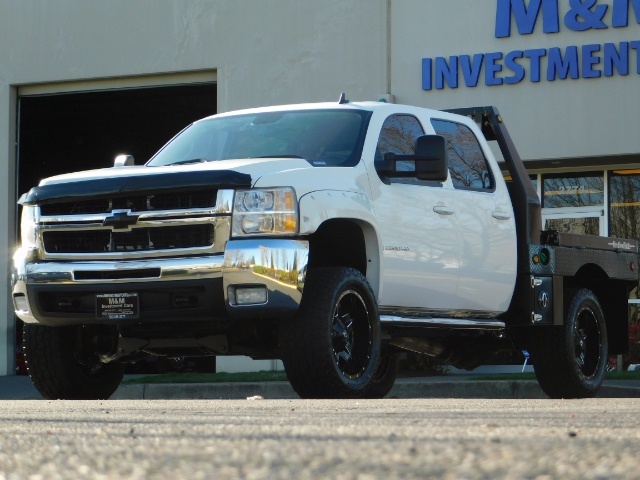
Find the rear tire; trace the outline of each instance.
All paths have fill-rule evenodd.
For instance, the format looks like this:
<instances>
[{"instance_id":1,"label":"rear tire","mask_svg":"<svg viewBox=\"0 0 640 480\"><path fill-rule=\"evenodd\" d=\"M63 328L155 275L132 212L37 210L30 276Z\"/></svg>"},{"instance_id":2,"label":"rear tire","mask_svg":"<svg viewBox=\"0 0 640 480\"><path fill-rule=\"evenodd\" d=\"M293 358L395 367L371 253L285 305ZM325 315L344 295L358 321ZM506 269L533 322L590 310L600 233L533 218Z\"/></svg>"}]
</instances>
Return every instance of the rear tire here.
<instances>
[{"instance_id":1,"label":"rear tire","mask_svg":"<svg viewBox=\"0 0 640 480\"><path fill-rule=\"evenodd\" d=\"M540 331L536 339L535 346L532 352L535 374L542 389L550 398L579 398L592 397L596 394L604 379L608 357L608 340L604 314L595 294L589 289L580 289L572 297L563 326L555 326L546 331Z\"/></svg>"},{"instance_id":2,"label":"rear tire","mask_svg":"<svg viewBox=\"0 0 640 480\"><path fill-rule=\"evenodd\" d=\"M119 386L124 373L124 365L117 363L102 364L86 345L81 326L52 327L34 324L25 324L23 330L23 343L27 370L36 388L45 399L81 399L92 400L109 398Z\"/></svg>"},{"instance_id":3,"label":"rear tire","mask_svg":"<svg viewBox=\"0 0 640 480\"><path fill-rule=\"evenodd\" d=\"M380 355L380 330L377 306L373 293L365 277L357 269L340 267L316 268L309 272L299 312L295 319L284 326L282 333L284 352L283 362L287 376L294 390L303 398L366 398L377 369Z\"/></svg>"}]
</instances>

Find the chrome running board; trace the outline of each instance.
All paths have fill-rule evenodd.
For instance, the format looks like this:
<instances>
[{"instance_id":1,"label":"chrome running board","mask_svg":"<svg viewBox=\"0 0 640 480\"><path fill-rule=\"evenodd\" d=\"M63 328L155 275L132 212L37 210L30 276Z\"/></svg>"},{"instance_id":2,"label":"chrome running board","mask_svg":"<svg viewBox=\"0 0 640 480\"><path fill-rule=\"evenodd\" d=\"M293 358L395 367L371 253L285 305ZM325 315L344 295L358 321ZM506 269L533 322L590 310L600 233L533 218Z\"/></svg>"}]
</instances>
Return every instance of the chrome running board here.
<instances>
[{"instance_id":1,"label":"chrome running board","mask_svg":"<svg viewBox=\"0 0 640 480\"><path fill-rule=\"evenodd\" d=\"M388 315L380 315L380 321L382 326L403 326L422 327L437 328L460 329L500 330L505 328L505 323L501 321L486 319L454 318L439 318L427 317L423 318L417 317L404 317Z\"/></svg>"}]
</instances>

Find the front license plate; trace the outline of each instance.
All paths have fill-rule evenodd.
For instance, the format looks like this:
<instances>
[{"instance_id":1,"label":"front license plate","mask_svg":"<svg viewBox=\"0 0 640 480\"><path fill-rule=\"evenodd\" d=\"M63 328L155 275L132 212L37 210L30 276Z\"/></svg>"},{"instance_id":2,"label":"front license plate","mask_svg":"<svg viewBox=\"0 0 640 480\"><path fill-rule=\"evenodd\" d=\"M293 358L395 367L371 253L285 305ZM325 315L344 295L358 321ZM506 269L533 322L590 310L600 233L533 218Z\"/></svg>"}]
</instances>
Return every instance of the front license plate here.
<instances>
[{"instance_id":1,"label":"front license plate","mask_svg":"<svg viewBox=\"0 0 640 480\"><path fill-rule=\"evenodd\" d=\"M96 294L96 319L103 319L112 320L121 319L135 319L139 318L139 298L138 293L110 293L106 294Z\"/></svg>"}]
</instances>

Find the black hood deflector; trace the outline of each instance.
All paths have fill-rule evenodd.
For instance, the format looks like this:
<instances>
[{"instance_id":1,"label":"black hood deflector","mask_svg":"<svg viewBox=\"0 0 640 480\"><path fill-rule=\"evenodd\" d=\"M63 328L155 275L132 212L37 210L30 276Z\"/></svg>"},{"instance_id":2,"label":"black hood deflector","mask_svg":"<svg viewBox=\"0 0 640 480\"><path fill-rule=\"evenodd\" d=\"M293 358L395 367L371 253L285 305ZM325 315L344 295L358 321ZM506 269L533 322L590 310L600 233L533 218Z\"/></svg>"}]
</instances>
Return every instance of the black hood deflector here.
<instances>
[{"instance_id":1,"label":"black hood deflector","mask_svg":"<svg viewBox=\"0 0 640 480\"><path fill-rule=\"evenodd\" d=\"M35 187L21 197L18 203L24 205L29 205L66 201L72 201L90 198L101 198L117 196L147 191L158 192L184 191L209 187L217 189L226 188L247 188L251 186L251 176L233 171L224 170L220 171L205 171L171 172L145 175L123 176L58 183Z\"/></svg>"}]
</instances>

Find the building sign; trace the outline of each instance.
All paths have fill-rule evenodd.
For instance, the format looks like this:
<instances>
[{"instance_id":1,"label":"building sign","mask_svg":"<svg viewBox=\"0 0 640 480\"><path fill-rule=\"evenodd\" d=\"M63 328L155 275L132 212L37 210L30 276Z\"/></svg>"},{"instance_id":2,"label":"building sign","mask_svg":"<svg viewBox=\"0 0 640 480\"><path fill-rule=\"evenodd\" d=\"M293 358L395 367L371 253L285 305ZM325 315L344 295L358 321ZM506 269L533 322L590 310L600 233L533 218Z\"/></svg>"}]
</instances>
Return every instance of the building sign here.
<instances>
[{"instance_id":1,"label":"building sign","mask_svg":"<svg viewBox=\"0 0 640 480\"><path fill-rule=\"evenodd\" d=\"M640 34L638 38L620 42L561 46L549 48L534 48L501 52L491 52L422 59L422 89L426 90L477 86L481 83L488 86L511 85L527 80L533 82L588 78L609 77L619 75L640 74ZM495 38L510 38L516 29L519 35L532 35L536 25L542 23L543 34L553 34L565 29L577 32L586 32L597 30L627 28L631 25L640 24L640 0L613 0L612 5L604 4L603 0L511 0L496 0ZM561 19L560 10L560 1L568 5L568 11Z\"/></svg>"}]
</instances>

